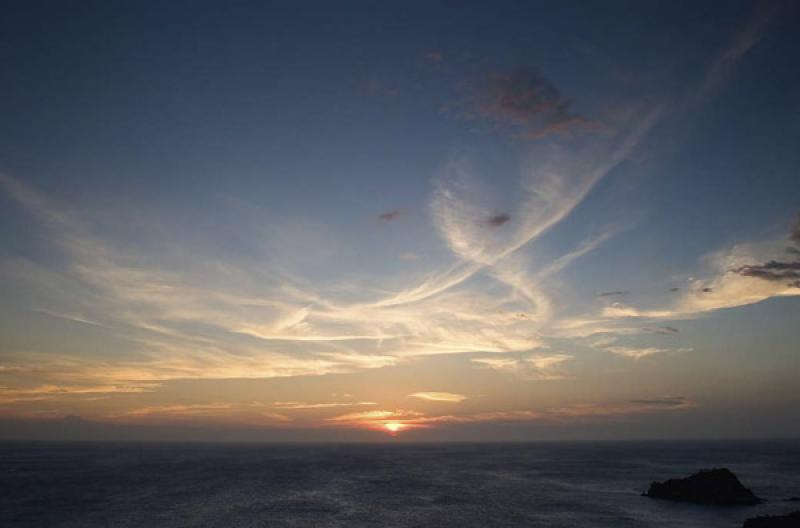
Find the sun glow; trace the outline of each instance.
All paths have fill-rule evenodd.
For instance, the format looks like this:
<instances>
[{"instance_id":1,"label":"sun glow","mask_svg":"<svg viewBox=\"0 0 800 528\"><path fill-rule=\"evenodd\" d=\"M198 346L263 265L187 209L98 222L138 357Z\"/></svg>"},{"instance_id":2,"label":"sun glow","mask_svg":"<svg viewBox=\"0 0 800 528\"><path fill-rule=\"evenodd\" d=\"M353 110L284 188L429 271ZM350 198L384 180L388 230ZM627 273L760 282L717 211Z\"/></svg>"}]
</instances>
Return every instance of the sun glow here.
<instances>
[{"instance_id":1,"label":"sun glow","mask_svg":"<svg viewBox=\"0 0 800 528\"><path fill-rule=\"evenodd\" d=\"M387 429L392 435L396 435L399 431L403 430L406 426L404 424L400 423L396 423L392 422L393 423L388 423L384 424L385 429Z\"/></svg>"}]
</instances>

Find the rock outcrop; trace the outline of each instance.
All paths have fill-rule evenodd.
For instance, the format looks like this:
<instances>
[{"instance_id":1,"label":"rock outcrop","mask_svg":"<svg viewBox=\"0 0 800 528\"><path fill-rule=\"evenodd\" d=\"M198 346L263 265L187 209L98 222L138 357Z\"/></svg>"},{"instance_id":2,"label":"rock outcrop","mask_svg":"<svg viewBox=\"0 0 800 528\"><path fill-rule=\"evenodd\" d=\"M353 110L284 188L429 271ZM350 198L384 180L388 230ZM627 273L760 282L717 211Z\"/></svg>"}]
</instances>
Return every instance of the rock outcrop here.
<instances>
[{"instance_id":1,"label":"rock outcrop","mask_svg":"<svg viewBox=\"0 0 800 528\"><path fill-rule=\"evenodd\" d=\"M759 516L746 520L742 528L795 528L800 527L800 512L793 512L787 515L771 516Z\"/></svg>"},{"instance_id":2,"label":"rock outcrop","mask_svg":"<svg viewBox=\"0 0 800 528\"><path fill-rule=\"evenodd\" d=\"M711 505L754 505L763 502L748 489L744 487L735 475L729 470L725 468L702 470L686 478L672 479L662 482L653 482L647 492L643 494L648 497L669 500Z\"/></svg>"}]
</instances>

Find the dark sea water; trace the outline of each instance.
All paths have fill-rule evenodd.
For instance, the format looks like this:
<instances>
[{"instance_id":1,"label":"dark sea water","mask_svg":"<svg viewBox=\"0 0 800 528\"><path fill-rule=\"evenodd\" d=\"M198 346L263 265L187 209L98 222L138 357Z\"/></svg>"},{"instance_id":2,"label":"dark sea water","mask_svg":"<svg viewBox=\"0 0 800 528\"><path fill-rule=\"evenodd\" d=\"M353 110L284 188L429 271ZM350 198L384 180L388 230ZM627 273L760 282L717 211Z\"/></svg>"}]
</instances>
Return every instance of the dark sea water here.
<instances>
[{"instance_id":1,"label":"dark sea water","mask_svg":"<svg viewBox=\"0 0 800 528\"><path fill-rule=\"evenodd\" d=\"M5 527L382 527L671 527L692 528L739 527L746 517L800 509L800 502L784 502L787 497L800 496L800 444L789 442L668 443L377 445L300 446L180 444L0 444L0 526ZM686 475L701 468L722 466L732 469L749 488L770 502L762 506L725 508L693 506L640 497L650 481Z\"/></svg>"}]
</instances>

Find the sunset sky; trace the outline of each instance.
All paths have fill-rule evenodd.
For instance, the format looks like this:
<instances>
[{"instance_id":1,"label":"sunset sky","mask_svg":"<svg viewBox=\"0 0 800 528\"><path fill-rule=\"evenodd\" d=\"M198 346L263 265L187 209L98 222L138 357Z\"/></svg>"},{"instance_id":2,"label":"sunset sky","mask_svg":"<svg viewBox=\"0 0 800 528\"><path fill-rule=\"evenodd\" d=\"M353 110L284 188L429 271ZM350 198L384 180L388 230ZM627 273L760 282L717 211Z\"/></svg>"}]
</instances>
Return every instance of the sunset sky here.
<instances>
[{"instance_id":1,"label":"sunset sky","mask_svg":"<svg viewBox=\"0 0 800 528\"><path fill-rule=\"evenodd\" d=\"M800 20L793 2L584 2L562 7L561 2L13 2L4 3L0 31L0 438L33 438L388 441L795 436L800 434Z\"/></svg>"}]
</instances>

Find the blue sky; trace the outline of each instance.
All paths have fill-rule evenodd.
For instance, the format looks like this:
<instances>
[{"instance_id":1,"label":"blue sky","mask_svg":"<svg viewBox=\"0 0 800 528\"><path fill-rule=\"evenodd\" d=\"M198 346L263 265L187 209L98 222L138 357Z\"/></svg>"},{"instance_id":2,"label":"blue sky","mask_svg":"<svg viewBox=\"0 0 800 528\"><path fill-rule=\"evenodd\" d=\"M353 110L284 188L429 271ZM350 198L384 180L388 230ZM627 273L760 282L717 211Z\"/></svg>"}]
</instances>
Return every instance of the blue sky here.
<instances>
[{"instance_id":1,"label":"blue sky","mask_svg":"<svg viewBox=\"0 0 800 528\"><path fill-rule=\"evenodd\" d=\"M303 431L313 438L379 438L387 432L410 439L673 436L777 436L796 420L798 253L800 88L797 8L786 2L685 3L615 2L601 6L546 3L354 2L334 3L108 2L21 2L10 4L0 24L3 82L0 104L0 415L18 437L73 415L96 427L221 428L270 440Z\"/></svg>"}]
</instances>

